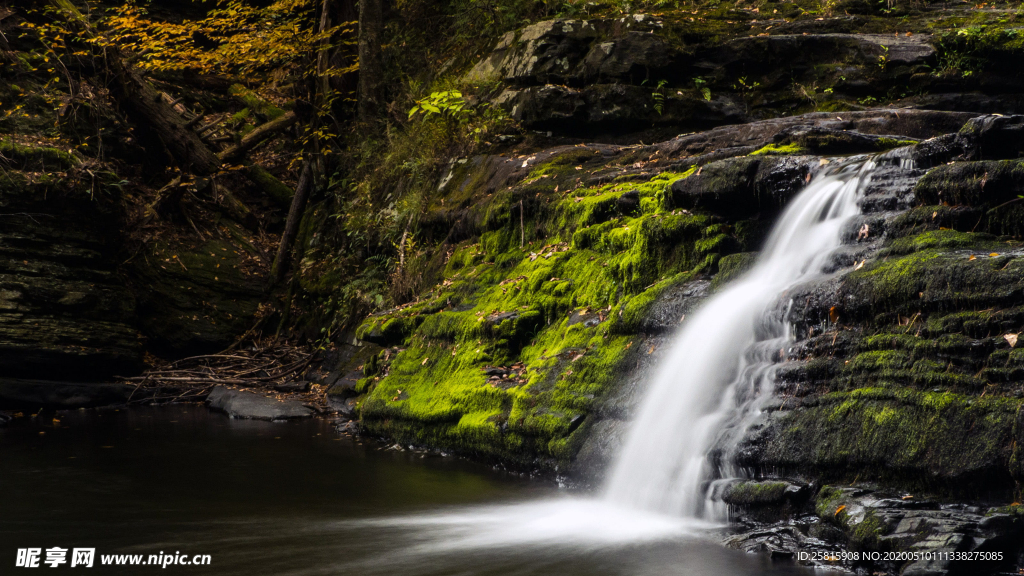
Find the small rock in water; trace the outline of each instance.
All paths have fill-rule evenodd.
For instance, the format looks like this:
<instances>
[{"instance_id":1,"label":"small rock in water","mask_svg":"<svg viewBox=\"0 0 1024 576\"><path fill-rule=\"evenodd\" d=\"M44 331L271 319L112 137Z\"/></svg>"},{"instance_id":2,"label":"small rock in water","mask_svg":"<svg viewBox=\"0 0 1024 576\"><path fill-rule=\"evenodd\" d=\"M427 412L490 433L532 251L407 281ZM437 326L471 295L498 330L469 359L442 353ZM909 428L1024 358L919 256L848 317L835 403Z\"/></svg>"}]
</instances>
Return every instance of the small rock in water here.
<instances>
[{"instance_id":1,"label":"small rock in water","mask_svg":"<svg viewBox=\"0 0 1024 576\"><path fill-rule=\"evenodd\" d=\"M282 401L260 395L252 392L230 389L223 386L216 386L207 398L207 402L211 408L225 412L232 418L267 420L279 420L310 417L313 410L296 401Z\"/></svg>"}]
</instances>

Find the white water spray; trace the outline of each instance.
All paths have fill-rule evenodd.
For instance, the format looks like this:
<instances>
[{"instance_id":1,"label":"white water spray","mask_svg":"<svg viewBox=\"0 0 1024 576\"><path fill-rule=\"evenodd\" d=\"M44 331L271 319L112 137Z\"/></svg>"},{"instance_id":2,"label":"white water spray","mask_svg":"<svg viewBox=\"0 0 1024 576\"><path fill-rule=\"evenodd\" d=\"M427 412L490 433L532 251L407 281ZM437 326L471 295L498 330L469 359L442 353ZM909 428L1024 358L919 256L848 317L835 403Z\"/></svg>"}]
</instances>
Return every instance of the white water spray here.
<instances>
[{"instance_id":1,"label":"white water spray","mask_svg":"<svg viewBox=\"0 0 1024 576\"><path fill-rule=\"evenodd\" d=\"M789 205L775 226L753 269L710 299L680 328L645 397L610 474L604 497L611 503L669 514L725 521L725 510L706 497L706 483L738 474L732 467L729 449L736 447L773 391L773 371L791 341L790 329L783 319L767 313L790 289L823 276L828 257L841 245L841 228L859 212L857 201L875 166L871 161L845 165L819 174ZM725 448L725 457L708 458L712 448Z\"/></svg>"}]
</instances>

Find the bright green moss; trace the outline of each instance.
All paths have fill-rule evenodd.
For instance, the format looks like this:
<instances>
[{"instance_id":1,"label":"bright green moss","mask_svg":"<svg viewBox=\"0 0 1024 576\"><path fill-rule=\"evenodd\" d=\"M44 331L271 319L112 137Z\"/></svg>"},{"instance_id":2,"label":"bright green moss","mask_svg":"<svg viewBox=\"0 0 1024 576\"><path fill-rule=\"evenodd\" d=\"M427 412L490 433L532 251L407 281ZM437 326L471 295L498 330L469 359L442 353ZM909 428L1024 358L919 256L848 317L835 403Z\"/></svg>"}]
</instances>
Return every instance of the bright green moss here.
<instances>
[{"instance_id":1,"label":"bright green moss","mask_svg":"<svg viewBox=\"0 0 1024 576\"><path fill-rule=\"evenodd\" d=\"M366 320L357 330L358 337L401 349L377 379L363 383L370 391L362 407L363 422L369 429L410 441L496 455L513 460L541 456L568 461L579 447L594 403L614 385L634 344L635 334L654 300L666 287L715 269L718 258L739 246L729 229L700 214L665 212L661 207L665 188L692 172L664 173L645 181L618 182L577 189L548 203L529 220L510 217L522 187L495 194L479 209L486 229L476 242L464 242L453 249L442 272L442 281L414 304ZM591 150L577 150L558 156L534 170L523 186L530 191L543 176L571 170L595 156ZM489 367L501 367L503 374L494 379L484 372ZM629 192L625 209L619 199ZM542 241L534 231L547 231Z\"/></svg>"},{"instance_id":2,"label":"bright green moss","mask_svg":"<svg viewBox=\"0 0 1024 576\"><path fill-rule=\"evenodd\" d=\"M749 154L749 156L772 155L793 155L805 153L806 149L795 143L791 143L789 144L769 144Z\"/></svg>"}]
</instances>

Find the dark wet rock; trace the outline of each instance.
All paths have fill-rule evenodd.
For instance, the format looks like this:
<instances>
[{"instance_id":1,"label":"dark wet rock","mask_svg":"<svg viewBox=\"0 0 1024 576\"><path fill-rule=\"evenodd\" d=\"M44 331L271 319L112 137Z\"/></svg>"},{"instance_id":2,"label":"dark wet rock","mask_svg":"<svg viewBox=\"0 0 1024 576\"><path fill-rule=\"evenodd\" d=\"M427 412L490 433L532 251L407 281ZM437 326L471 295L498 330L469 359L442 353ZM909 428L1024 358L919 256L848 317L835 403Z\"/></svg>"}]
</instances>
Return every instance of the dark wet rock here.
<instances>
[{"instance_id":1,"label":"dark wet rock","mask_svg":"<svg viewBox=\"0 0 1024 576\"><path fill-rule=\"evenodd\" d=\"M643 333L652 334L671 334L684 322L685 316L695 310L706 297L709 292L712 283L707 280L701 279L666 288L658 298L651 306L646 317L641 323L640 329Z\"/></svg>"},{"instance_id":2,"label":"dark wet rock","mask_svg":"<svg viewBox=\"0 0 1024 576\"><path fill-rule=\"evenodd\" d=\"M830 127L813 126L796 126L785 130L775 136L775 142L782 144L794 144L807 151L825 155L837 155L861 153L872 153L900 146L914 145L917 141L908 137L896 135L887 135L865 134L849 130L839 130Z\"/></svg>"},{"instance_id":3,"label":"dark wet rock","mask_svg":"<svg viewBox=\"0 0 1024 576\"><path fill-rule=\"evenodd\" d=\"M730 516L744 523L763 523L778 522L800 513L812 494L811 487L803 483L779 479L777 480L732 480L715 482L709 491L709 497L723 502L729 506Z\"/></svg>"},{"instance_id":4,"label":"dark wet rock","mask_svg":"<svg viewBox=\"0 0 1024 576\"><path fill-rule=\"evenodd\" d=\"M957 132L930 139L917 145L910 155L917 165L924 168L939 166L952 161L1017 159L1024 151L1024 139L1024 116L985 115L971 119Z\"/></svg>"},{"instance_id":5,"label":"dark wet rock","mask_svg":"<svg viewBox=\"0 0 1024 576\"><path fill-rule=\"evenodd\" d=\"M1013 116L990 115L972 119L966 123L959 133L960 137L966 140L972 152L973 159L995 160L1017 158L1024 152L1024 116Z\"/></svg>"},{"instance_id":6,"label":"dark wet rock","mask_svg":"<svg viewBox=\"0 0 1024 576\"><path fill-rule=\"evenodd\" d=\"M350 419L358 419L358 399L353 397L348 398L343 400L339 395L330 395L328 398L328 402L331 408L335 410L342 417Z\"/></svg>"},{"instance_id":7,"label":"dark wet rock","mask_svg":"<svg viewBox=\"0 0 1024 576\"><path fill-rule=\"evenodd\" d=\"M954 91L952 92L928 93L903 99L899 104L914 108L932 110L955 110L980 114L1019 114L1024 113L1024 94L990 94L979 92Z\"/></svg>"},{"instance_id":8,"label":"dark wet rock","mask_svg":"<svg viewBox=\"0 0 1024 576\"><path fill-rule=\"evenodd\" d=\"M297 401L284 401L271 398L252 392L230 389L223 386L216 386L206 400L211 408L224 412L232 418L266 420L283 420L310 417L314 411Z\"/></svg>"},{"instance_id":9,"label":"dark wet rock","mask_svg":"<svg viewBox=\"0 0 1024 576\"><path fill-rule=\"evenodd\" d=\"M815 112L796 116L757 121L739 125L723 126L695 134L685 134L655 146L669 156L698 157L711 154L718 150L737 149L732 155L746 154L776 141L777 136L789 130L797 130L815 127L835 131L850 131L867 135L893 135L916 139L926 139L957 132L969 120L978 115L974 113L900 109L881 109L835 113Z\"/></svg>"},{"instance_id":10,"label":"dark wet rock","mask_svg":"<svg viewBox=\"0 0 1024 576\"><path fill-rule=\"evenodd\" d=\"M7 378L0 378L0 408L19 408L46 407L55 409L106 406L124 404L130 397L137 386L124 384L61 381Z\"/></svg>"},{"instance_id":11,"label":"dark wet rock","mask_svg":"<svg viewBox=\"0 0 1024 576\"><path fill-rule=\"evenodd\" d=\"M337 423L335 427L336 431L341 434L354 435L359 434L361 430L358 422L351 420L345 420Z\"/></svg>"},{"instance_id":12,"label":"dark wet rock","mask_svg":"<svg viewBox=\"0 0 1024 576\"><path fill-rule=\"evenodd\" d=\"M844 73L831 98L841 101L911 89L930 93L965 89L956 81L944 87L932 72L938 60L931 36L921 34L910 36L843 33L860 24L858 18L844 17L776 24L773 35L753 35L685 46L680 45L675 23L666 25L647 16L640 15L614 20L555 20L538 23L505 35L490 54L480 61L465 78L472 82L504 80L507 89L493 101L529 128L577 134L641 132L650 126L674 126L690 130L751 120L794 108L793 85L817 85L822 67L835 66ZM934 103L943 109L987 111L982 104L960 99ZM703 78L710 92L693 91L691 78ZM738 87L737 78L750 79L757 87ZM924 109L924 100L911 103ZM1011 91L1012 86L988 90ZM846 112L835 116L846 117L854 113Z\"/></svg>"},{"instance_id":13,"label":"dark wet rock","mask_svg":"<svg viewBox=\"0 0 1024 576\"><path fill-rule=\"evenodd\" d=\"M366 391L359 389L359 382L364 378L376 375L381 369L383 351L379 346L353 339L346 343L339 344L323 353L306 372L305 378L327 386L326 394L330 405L335 409L347 405L347 401Z\"/></svg>"},{"instance_id":14,"label":"dark wet rock","mask_svg":"<svg viewBox=\"0 0 1024 576\"><path fill-rule=\"evenodd\" d=\"M961 162L940 166L929 171L915 188L916 201L926 205L948 204L981 207L992 207L1017 198L1024 192L1024 165L1014 160Z\"/></svg>"},{"instance_id":15,"label":"dark wet rock","mask_svg":"<svg viewBox=\"0 0 1024 576\"><path fill-rule=\"evenodd\" d=\"M885 57L893 69L926 66L934 63L936 51L925 36L899 37L865 34L781 34L769 36L756 36L731 40L698 54L695 67L707 69L710 73L719 68L734 73L755 67L777 76L800 74L817 63L834 61L835 54L842 53L848 64L877 65L880 57ZM891 74L896 74L897 70L887 70Z\"/></svg>"},{"instance_id":16,"label":"dark wet rock","mask_svg":"<svg viewBox=\"0 0 1024 576\"><path fill-rule=\"evenodd\" d=\"M711 163L702 167L699 173L674 183L671 188L673 205L681 208L706 210L732 220L744 219L759 215L766 216L780 210L790 198L805 185L812 170L817 163L817 159L808 157L740 157Z\"/></svg>"},{"instance_id":17,"label":"dark wet rock","mask_svg":"<svg viewBox=\"0 0 1024 576\"><path fill-rule=\"evenodd\" d=\"M800 564L840 568L867 574L910 574L942 576L953 574L993 574L1005 570L1012 570L1024 544L1024 516L1001 509L939 504L907 494L885 493L859 487L823 486L809 502L805 497L802 510L796 510L786 519L774 522L758 522L748 513L758 507L739 503L731 504L740 518L738 532L725 538L726 545L751 552L787 553L795 557ZM950 562L946 554L954 551L964 553L1000 553L1003 560ZM896 553L894 557L886 557L885 552Z\"/></svg>"},{"instance_id":18,"label":"dark wet rock","mask_svg":"<svg viewBox=\"0 0 1024 576\"><path fill-rule=\"evenodd\" d=\"M639 192L635 190L631 190L624 193L616 199L615 203L617 212L624 215L632 214L639 206L640 201Z\"/></svg>"}]
</instances>

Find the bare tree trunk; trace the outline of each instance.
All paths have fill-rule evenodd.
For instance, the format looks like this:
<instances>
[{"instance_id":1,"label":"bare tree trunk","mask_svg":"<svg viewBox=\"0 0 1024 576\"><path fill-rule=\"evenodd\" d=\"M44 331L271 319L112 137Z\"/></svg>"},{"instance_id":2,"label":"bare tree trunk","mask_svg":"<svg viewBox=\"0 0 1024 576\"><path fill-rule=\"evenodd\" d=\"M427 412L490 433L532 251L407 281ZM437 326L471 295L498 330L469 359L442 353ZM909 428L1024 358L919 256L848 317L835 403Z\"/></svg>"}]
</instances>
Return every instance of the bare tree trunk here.
<instances>
[{"instance_id":1,"label":"bare tree trunk","mask_svg":"<svg viewBox=\"0 0 1024 576\"><path fill-rule=\"evenodd\" d=\"M359 39L358 43L359 73L358 96L359 119L363 122L370 122L377 114L380 105L383 70L381 54L381 39L383 28L382 0L359 0Z\"/></svg>"},{"instance_id":2,"label":"bare tree trunk","mask_svg":"<svg viewBox=\"0 0 1024 576\"><path fill-rule=\"evenodd\" d=\"M312 188L313 174L311 163L307 161L303 166L288 215L277 253L271 269L270 280L271 287L279 283L286 273L291 257L292 245L297 235L298 229Z\"/></svg>"}]
</instances>

